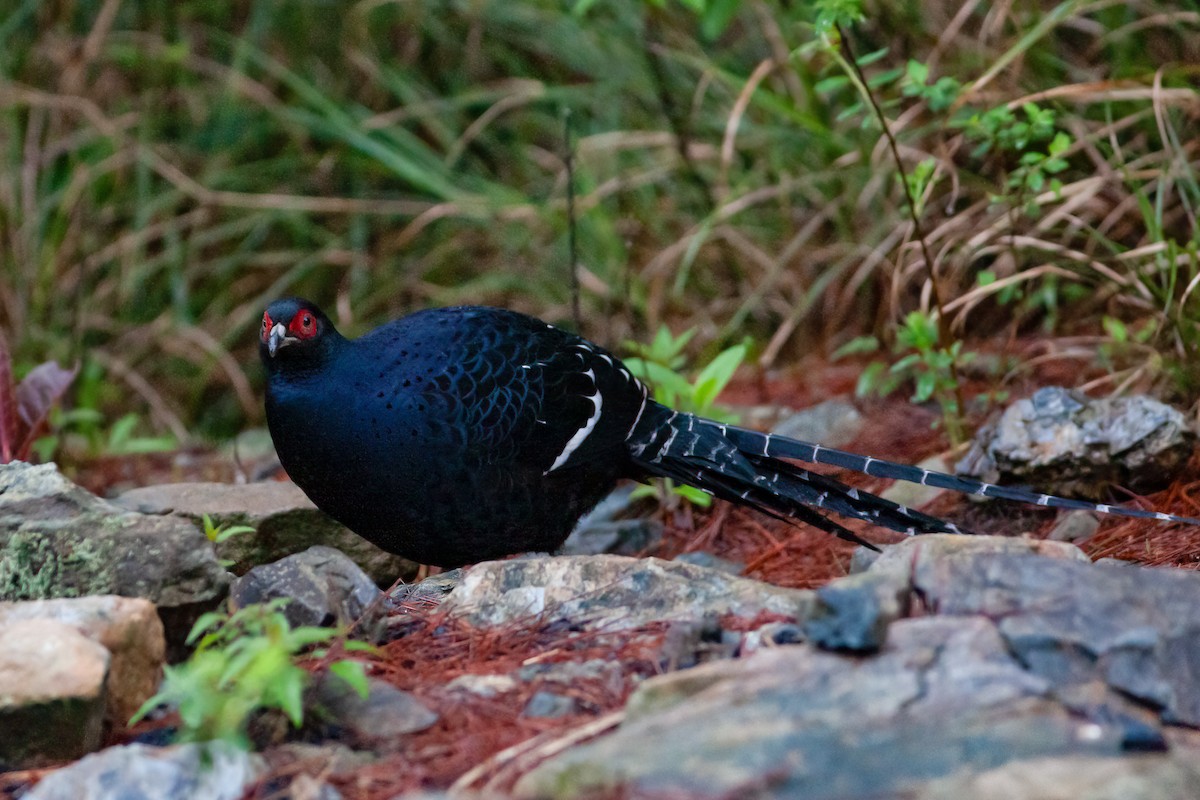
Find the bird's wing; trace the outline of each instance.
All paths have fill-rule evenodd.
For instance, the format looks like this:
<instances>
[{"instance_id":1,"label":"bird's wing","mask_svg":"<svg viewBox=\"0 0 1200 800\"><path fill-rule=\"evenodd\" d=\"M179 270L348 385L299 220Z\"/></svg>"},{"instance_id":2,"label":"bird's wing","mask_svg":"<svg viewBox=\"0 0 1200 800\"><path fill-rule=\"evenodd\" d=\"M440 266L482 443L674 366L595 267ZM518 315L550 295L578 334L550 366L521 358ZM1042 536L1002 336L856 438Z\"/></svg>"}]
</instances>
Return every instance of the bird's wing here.
<instances>
[{"instance_id":1,"label":"bird's wing","mask_svg":"<svg viewBox=\"0 0 1200 800\"><path fill-rule=\"evenodd\" d=\"M511 463L540 469L544 473L566 469L599 458L613 458L613 452L622 447L645 402L646 388L609 352L574 335L528 318L515 315L498 320L499 330L482 332L460 363L455 380L462 398L462 423L469 432L467 447L477 458L494 463Z\"/></svg>"}]
</instances>

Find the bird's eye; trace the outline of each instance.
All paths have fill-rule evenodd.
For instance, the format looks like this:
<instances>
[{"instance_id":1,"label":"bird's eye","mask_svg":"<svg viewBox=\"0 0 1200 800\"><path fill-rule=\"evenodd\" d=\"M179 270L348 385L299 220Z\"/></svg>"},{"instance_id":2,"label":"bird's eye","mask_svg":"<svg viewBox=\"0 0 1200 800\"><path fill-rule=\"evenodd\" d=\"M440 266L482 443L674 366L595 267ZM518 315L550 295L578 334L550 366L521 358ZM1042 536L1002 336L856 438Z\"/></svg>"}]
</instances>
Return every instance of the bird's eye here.
<instances>
[{"instance_id":1,"label":"bird's eye","mask_svg":"<svg viewBox=\"0 0 1200 800\"><path fill-rule=\"evenodd\" d=\"M266 341L269 335L270 330L273 325L268 313L264 312L260 332L260 338L264 341Z\"/></svg>"},{"instance_id":2,"label":"bird's eye","mask_svg":"<svg viewBox=\"0 0 1200 800\"><path fill-rule=\"evenodd\" d=\"M306 339L314 337L317 333L317 321L314 314L306 309L296 314L289 325L289 331L295 336L302 339Z\"/></svg>"}]
</instances>

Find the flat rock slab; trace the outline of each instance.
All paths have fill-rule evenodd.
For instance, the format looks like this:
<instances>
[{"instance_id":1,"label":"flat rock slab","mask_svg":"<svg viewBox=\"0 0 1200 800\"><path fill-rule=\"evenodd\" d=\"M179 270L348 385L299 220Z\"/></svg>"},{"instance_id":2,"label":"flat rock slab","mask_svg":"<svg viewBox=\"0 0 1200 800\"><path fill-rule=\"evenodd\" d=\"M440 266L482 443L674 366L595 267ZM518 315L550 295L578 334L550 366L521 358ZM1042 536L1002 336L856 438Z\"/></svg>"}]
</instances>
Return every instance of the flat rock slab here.
<instances>
[{"instance_id":1,"label":"flat rock slab","mask_svg":"<svg viewBox=\"0 0 1200 800\"><path fill-rule=\"evenodd\" d=\"M580 798L611 791L696 797L808 798L891 797L961 769L978 773L1023 758L1069 755L1116 756L1123 751L1123 729L1078 719L1047 697L1049 685L1013 660L995 626L981 618L928 618L895 623L887 648L873 658L861 659L824 652L806 645L761 651L746 659L720 662L646 681L630 701L625 722L614 733L555 757L522 778L515 790L520 798Z\"/></svg>"},{"instance_id":2,"label":"flat rock slab","mask_svg":"<svg viewBox=\"0 0 1200 800\"><path fill-rule=\"evenodd\" d=\"M16 462L0 466L0 600L13 601L106 594L146 598L162 608L184 607L214 603L223 597L232 576L221 566L210 542L198 527L184 518L142 515L110 504L65 479L52 464L34 466Z\"/></svg>"},{"instance_id":3,"label":"flat rock slab","mask_svg":"<svg viewBox=\"0 0 1200 800\"><path fill-rule=\"evenodd\" d=\"M217 545L218 556L232 563L231 568L240 575L256 565L266 564L302 551L314 545L326 545L340 550L357 563L378 585L390 585L399 578L415 574L417 564L383 551L317 509L299 487L289 481L268 481L248 484L227 484L208 482L164 484L133 489L122 494L114 502L124 508L144 514L159 515L175 514L199 524L206 513L214 524L224 527L246 525L253 527L255 532L230 537Z\"/></svg>"},{"instance_id":4,"label":"flat rock slab","mask_svg":"<svg viewBox=\"0 0 1200 800\"><path fill-rule=\"evenodd\" d=\"M637 627L657 621L699 621L707 614L733 614L750 618L764 612L801 617L813 603L813 592L782 588L705 567L656 559L606 555L535 558L479 563L465 570L463 579L442 604L449 613L464 616L477 626L497 626L537 617L547 620L563 619L592 628L617 629Z\"/></svg>"}]
</instances>

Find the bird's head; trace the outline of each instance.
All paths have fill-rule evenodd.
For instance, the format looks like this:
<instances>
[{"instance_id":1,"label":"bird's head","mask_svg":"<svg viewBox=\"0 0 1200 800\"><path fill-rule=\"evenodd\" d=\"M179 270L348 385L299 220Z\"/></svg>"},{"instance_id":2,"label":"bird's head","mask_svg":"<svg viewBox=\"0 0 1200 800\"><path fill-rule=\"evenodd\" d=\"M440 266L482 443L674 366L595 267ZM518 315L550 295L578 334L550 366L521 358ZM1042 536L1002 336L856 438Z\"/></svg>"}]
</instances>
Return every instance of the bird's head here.
<instances>
[{"instance_id":1,"label":"bird's head","mask_svg":"<svg viewBox=\"0 0 1200 800\"><path fill-rule=\"evenodd\" d=\"M264 313L261 326L259 349L263 361L269 368L291 362L312 362L319 359L340 336L326 315L314 304L302 298L282 298L271 303Z\"/></svg>"}]
</instances>

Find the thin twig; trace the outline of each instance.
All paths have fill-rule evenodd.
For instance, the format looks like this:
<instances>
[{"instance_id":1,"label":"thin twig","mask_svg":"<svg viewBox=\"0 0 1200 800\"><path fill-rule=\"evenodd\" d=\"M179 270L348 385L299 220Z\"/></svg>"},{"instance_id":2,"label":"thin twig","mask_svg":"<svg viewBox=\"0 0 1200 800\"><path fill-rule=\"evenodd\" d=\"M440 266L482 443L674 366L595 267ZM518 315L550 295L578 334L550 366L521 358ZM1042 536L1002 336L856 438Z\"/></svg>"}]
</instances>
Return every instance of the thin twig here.
<instances>
[{"instance_id":1,"label":"thin twig","mask_svg":"<svg viewBox=\"0 0 1200 800\"><path fill-rule=\"evenodd\" d=\"M914 234L921 249L929 280L933 299L938 312L937 322L939 345L942 349L948 349L952 337L937 277L935 265L917 209L916 200L913 196L908 174L897 143L882 109L867 82L866 76L858 63L846 33L839 24L837 29L841 48L845 59L853 70L880 126L896 164ZM949 370L959 417L965 412L966 405L955 359L949 359ZM946 420L953 443L957 444L962 435L957 420Z\"/></svg>"}]
</instances>

